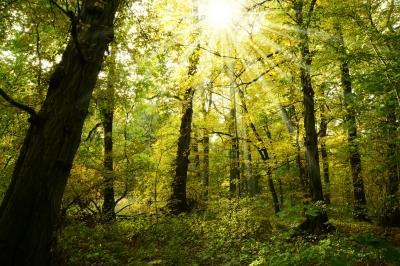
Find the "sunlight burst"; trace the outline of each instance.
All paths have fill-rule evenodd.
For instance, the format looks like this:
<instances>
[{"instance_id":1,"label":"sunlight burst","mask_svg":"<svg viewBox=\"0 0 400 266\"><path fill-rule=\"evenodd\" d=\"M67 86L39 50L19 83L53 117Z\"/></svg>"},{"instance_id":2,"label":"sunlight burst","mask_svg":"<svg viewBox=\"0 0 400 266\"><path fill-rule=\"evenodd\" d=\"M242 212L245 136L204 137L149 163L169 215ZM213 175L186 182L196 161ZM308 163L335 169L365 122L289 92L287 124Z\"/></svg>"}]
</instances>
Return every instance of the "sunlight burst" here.
<instances>
[{"instance_id":1,"label":"sunlight burst","mask_svg":"<svg viewBox=\"0 0 400 266\"><path fill-rule=\"evenodd\" d=\"M201 14L207 27L213 30L225 30L233 26L240 16L241 7L238 1L226 0L206 0L203 5L200 9Z\"/></svg>"}]
</instances>

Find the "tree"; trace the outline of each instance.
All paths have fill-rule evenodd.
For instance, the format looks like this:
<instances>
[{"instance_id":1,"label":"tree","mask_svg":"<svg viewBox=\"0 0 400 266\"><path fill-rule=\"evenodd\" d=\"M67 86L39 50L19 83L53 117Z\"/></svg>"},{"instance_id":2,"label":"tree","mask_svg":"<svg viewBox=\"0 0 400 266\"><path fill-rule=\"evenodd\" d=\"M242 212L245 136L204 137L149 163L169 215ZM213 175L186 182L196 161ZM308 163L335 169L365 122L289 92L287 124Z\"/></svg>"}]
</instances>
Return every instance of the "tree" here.
<instances>
[{"instance_id":1,"label":"tree","mask_svg":"<svg viewBox=\"0 0 400 266\"><path fill-rule=\"evenodd\" d=\"M169 200L169 207L172 213L177 214L188 211L188 207L186 193L186 187L188 171L192 127L193 111L193 100L195 89L193 85L189 85L189 87L185 89L182 105L182 115L178 142L178 146L175 163L175 174L172 186L172 194ZM200 57L198 46L190 56L189 61L188 76L192 78L197 73L197 69Z\"/></svg>"},{"instance_id":2,"label":"tree","mask_svg":"<svg viewBox=\"0 0 400 266\"><path fill-rule=\"evenodd\" d=\"M104 155L103 162L104 170L103 174L104 180L102 213L104 222L110 222L116 220L115 209L114 180L113 151L113 124L114 120L115 98L115 90L114 86L115 78L116 50L114 45L110 56L107 86L105 93L102 95L103 99L100 112L102 117L102 122L104 133Z\"/></svg>"},{"instance_id":3,"label":"tree","mask_svg":"<svg viewBox=\"0 0 400 266\"><path fill-rule=\"evenodd\" d=\"M247 117L246 118L248 125L256 139L256 143L257 150L260 156L266 167L268 187L269 187L272 197L275 214L276 213L280 212L280 207L278 197L272 176L272 169L271 165L269 161L270 160L270 156L267 149L265 144L254 123L248 118L249 112L248 108L246 103L245 96L243 89L239 89L239 94L241 99L242 105L243 110Z\"/></svg>"},{"instance_id":4,"label":"tree","mask_svg":"<svg viewBox=\"0 0 400 266\"><path fill-rule=\"evenodd\" d=\"M51 76L46 98L39 112L30 109L30 125L13 172L12 180L0 208L0 265L48 265L53 230L57 223L57 217L63 193L76 151L80 142L80 138L84 120L86 116L90 100L103 60L104 55L109 43L113 38L113 28L114 18L119 4L118 0L103 1L101 6L95 1L85 1L80 12L76 14L70 11L61 9L71 20L71 37L63 54L62 59Z\"/></svg>"},{"instance_id":5,"label":"tree","mask_svg":"<svg viewBox=\"0 0 400 266\"><path fill-rule=\"evenodd\" d=\"M344 108L346 111L345 121L347 129L349 150L349 158L353 180L354 196L354 211L355 219L365 221L370 219L367 216L365 191L363 178L361 174L362 169L361 166L361 157L357 142L357 135L356 112L354 105L354 97L350 72L346 49L343 37L339 29L339 43L341 78L343 88Z\"/></svg>"},{"instance_id":6,"label":"tree","mask_svg":"<svg viewBox=\"0 0 400 266\"><path fill-rule=\"evenodd\" d=\"M309 29L317 0L312 0L307 4L302 0L295 2L293 7L295 12L295 19L298 26L300 42L299 45L301 61L300 74L301 84L303 95L304 117L306 160L307 164L306 167L307 175L310 180L312 201L315 202L320 202L324 201L320 172L318 148L318 139L316 129L315 106L314 96L315 94L312 83L311 73L312 61L312 54L310 50L309 37ZM326 223L328 222L328 217L325 211L321 210L316 217L307 217L307 219L302 225L302 229L316 233L319 233L327 229Z\"/></svg>"}]
</instances>

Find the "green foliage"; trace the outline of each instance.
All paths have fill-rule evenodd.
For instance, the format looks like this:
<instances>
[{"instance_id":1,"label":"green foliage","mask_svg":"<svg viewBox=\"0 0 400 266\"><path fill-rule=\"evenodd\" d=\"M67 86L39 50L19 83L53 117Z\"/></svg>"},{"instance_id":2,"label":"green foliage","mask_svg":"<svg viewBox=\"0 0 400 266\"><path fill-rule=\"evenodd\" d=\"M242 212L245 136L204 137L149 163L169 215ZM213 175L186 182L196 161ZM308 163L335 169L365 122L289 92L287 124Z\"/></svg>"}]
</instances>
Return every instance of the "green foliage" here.
<instances>
[{"instance_id":1,"label":"green foliage","mask_svg":"<svg viewBox=\"0 0 400 266\"><path fill-rule=\"evenodd\" d=\"M387 262L388 263L398 263L397 259L400 251L390 246L388 242L377 238L373 236L367 236L363 235L355 237L351 237L339 234L329 235L326 238L314 243L307 242L301 239L293 239L289 240L276 238L272 244L263 246L260 251L258 260L253 261L251 265L354 265L371 263L376 264Z\"/></svg>"},{"instance_id":2,"label":"green foliage","mask_svg":"<svg viewBox=\"0 0 400 266\"><path fill-rule=\"evenodd\" d=\"M253 201L245 200L239 201L238 200L214 202L210 209L201 214L180 215L176 217L162 216L134 216L131 220L118 222L112 225L97 225L93 227L88 227L82 224L73 224L66 227L61 233L59 241L59 253L69 265L207 265L350 265L399 265L400 248L393 246L385 239L366 232L367 228L358 233L349 234L337 232L318 239L310 238L306 240L299 237L291 237L291 229L281 223L291 224L282 214L281 218L265 219L268 212L264 205L265 201L261 200ZM298 209L291 209L292 214L302 210ZM360 225L355 226L360 229Z\"/></svg>"}]
</instances>

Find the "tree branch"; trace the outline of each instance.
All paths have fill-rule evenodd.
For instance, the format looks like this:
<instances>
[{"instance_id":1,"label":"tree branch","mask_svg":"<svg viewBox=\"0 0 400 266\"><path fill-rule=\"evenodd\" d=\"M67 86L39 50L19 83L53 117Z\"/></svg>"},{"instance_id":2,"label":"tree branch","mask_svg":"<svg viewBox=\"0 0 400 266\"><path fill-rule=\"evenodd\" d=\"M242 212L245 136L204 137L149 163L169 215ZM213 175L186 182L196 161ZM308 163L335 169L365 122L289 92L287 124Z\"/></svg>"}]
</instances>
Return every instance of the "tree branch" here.
<instances>
[{"instance_id":1,"label":"tree branch","mask_svg":"<svg viewBox=\"0 0 400 266\"><path fill-rule=\"evenodd\" d=\"M128 192L128 185L125 181L125 188L123 193L115 202L115 206L123 199L127 196Z\"/></svg>"},{"instance_id":2,"label":"tree branch","mask_svg":"<svg viewBox=\"0 0 400 266\"><path fill-rule=\"evenodd\" d=\"M1 95L4 99L6 101L13 106L23 111L28 113L32 118L37 118L37 114L35 110L31 107L27 105L20 103L11 98L4 90L0 88L0 97Z\"/></svg>"},{"instance_id":3,"label":"tree branch","mask_svg":"<svg viewBox=\"0 0 400 266\"><path fill-rule=\"evenodd\" d=\"M99 122L101 123L97 123L92 129L89 133L85 141L89 141L90 140L91 142L94 133L99 127L103 125L103 123Z\"/></svg>"}]
</instances>

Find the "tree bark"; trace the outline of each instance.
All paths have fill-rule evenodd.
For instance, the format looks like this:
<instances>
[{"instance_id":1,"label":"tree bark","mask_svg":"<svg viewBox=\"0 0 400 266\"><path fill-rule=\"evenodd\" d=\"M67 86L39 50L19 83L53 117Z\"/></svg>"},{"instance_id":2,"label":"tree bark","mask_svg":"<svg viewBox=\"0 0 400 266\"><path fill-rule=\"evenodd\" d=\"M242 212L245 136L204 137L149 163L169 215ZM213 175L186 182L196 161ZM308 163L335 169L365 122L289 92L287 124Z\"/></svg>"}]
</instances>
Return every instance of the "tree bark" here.
<instances>
[{"instance_id":1,"label":"tree bark","mask_svg":"<svg viewBox=\"0 0 400 266\"><path fill-rule=\"evenodd\" d=\"M94 1L85 1L78 23L86 26L73 25L74 31L61 60L51 77L47 95L42 107L36 118L32 119L17 161L14 170L11 183L0 208L0 265L48 265L53 235L53 230L57 223L57 219L62 197L76 151L79 145L83 123L87 113L90 99L102 64L105 51L109 43L113 38L113 27L115 15L119 1L115 0L103 1L104 6L100 7L96 6Z\"/></svg>"}]
</instances>

